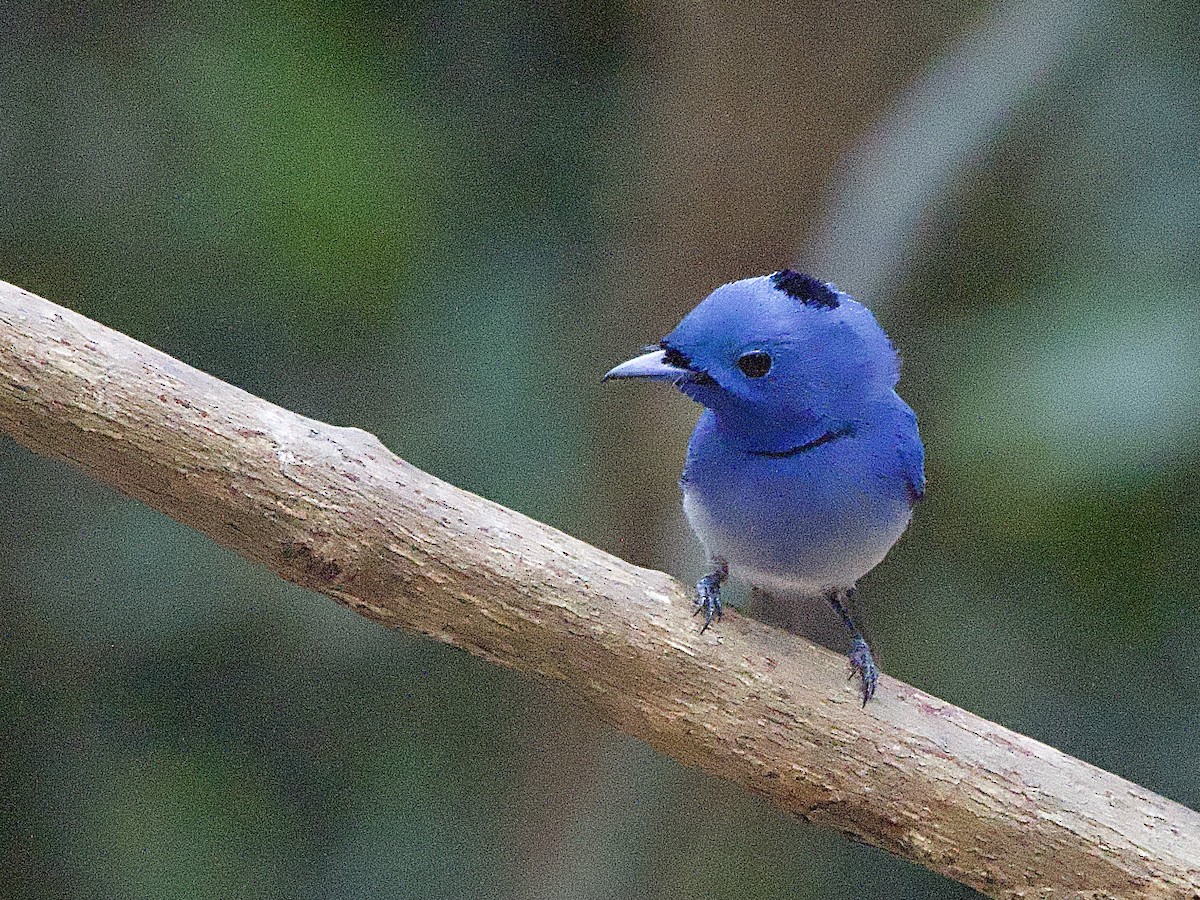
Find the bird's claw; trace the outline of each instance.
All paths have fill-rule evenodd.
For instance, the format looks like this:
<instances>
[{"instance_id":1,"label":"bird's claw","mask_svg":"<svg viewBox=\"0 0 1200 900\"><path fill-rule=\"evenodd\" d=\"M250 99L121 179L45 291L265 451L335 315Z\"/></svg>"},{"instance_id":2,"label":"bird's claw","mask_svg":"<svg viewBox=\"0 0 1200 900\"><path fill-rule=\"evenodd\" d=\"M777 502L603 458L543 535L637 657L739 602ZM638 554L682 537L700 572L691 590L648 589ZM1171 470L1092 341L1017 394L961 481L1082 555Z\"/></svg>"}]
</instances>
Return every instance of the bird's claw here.
<instances>
[{"instance_id":1,"label":"bird's claw","mask_svg":"<svg viewBox=\"0 0 1200 900\"><path fill-rule=\"evenodd\" d=\"M697 615L703 612L705 616L705 622L701 630L702 635L715 620L719 622L722 616L722 603L720 597L720 578L716 575L708 575L698 581L696 588L697 596L693 615Z\"/></svg>"},{"instance_id":2,"label":"bird's claw","mask_svg":"<svg viewBox=\"0 0 1200 900\"><path fill-rule=\"evenodd\" d=\"M853 640L849 654L850 668L850 679L859 674L862 682L862 702L863 708L874 695L879 677L879 670L875 663L869 646L864 638L858 637Z\"/></svg>"}]
</instances>

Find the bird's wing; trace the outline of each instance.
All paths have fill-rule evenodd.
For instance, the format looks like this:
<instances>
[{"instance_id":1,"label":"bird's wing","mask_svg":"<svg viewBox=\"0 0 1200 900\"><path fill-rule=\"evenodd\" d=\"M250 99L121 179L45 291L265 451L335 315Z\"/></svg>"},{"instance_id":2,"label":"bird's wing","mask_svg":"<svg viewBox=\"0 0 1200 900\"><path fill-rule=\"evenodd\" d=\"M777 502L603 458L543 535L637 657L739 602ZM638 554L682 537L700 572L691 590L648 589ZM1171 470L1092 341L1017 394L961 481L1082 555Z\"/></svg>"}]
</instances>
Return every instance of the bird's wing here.
<instances>
[{"instance_id":1,"label":"bird's wing","mask_svg":"<svg viewBox=\"0 0 1200 900\"><path fill-rule=\"evenodd\" d=\"M922 500L925 494L924 449L918 430L915 415L911 410L906 408L905 413L901 418L897 444L897 452L902 475L907 485L910 500L913 505Z\"/></svg>"}]
</instances>

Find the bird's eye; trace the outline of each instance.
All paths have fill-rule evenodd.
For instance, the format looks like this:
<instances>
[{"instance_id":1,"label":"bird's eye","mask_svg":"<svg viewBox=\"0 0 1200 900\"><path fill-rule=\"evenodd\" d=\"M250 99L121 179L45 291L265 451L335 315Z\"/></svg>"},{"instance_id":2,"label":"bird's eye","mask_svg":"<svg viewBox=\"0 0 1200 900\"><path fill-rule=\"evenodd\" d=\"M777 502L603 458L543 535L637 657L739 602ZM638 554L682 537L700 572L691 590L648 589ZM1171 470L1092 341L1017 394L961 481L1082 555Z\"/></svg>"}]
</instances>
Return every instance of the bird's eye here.
<instances>
[{"instance_id":1,"label":"bird's eye","mask_svg":"<svg viewBox=\"0 0 1200 900\"><path fill-rule=\"evenodd\" d=\"M753 379L762 377L768 373L772 365L772 359L769 353L757 350L748 352L739 357L737 364L738 368L749 378Z\"/></svg>"}]
</instances>

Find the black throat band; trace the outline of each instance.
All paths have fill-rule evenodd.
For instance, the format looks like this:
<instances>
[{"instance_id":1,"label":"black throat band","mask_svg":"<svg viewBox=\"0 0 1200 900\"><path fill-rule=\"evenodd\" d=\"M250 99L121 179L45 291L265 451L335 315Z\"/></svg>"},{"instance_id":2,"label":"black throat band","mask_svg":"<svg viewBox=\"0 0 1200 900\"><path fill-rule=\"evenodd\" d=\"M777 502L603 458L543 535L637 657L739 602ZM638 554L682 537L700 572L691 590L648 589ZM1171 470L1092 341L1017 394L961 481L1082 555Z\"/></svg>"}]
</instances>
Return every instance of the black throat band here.
<instances>
[{"instance_id":1,"label":"black throat band","mask_svg":"<svg viewBox=\"0 0 1200 900\"><path fill-rule=\"evenodd\" d=\"M854 434L855 430L853 426L848 425L828 431L816 438L804 444L781 451L750 451L751 455L769 458L786 458L806 453L819 447Z\"/></svg>"}]
</instances>

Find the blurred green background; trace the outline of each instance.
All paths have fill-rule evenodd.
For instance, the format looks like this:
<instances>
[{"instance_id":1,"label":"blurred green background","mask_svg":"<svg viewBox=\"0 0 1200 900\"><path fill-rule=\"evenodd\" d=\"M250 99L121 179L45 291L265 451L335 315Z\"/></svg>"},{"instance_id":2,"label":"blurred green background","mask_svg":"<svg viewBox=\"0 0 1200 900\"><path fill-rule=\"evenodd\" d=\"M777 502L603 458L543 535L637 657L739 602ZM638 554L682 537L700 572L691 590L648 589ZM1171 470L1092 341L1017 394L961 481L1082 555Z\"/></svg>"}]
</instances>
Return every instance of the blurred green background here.
<instances>
[{"instance_id":1,"label":"blurred green background","mask_svg":"<svg viewBox=\"0 0 1200 900\"><path fill-rule=\"evenodd\" d=\"M853 4L478 2L236 4L0 2L0 275L306 416L370 429L412 463L635 561L695 579L700 562L679 513L676 479L696 409L666 389L600 386L602 372L663 332L718 283L794 264L836 281L872 306L906 357L901 391L918 412L928 449L929 495L907 536L861 589L868 629L887 672L1190 805L1200 807L1197 566L1200 544L1200 20L1195 3ZM684 769L590 719L560 694L418 637L383 631L322 598L281 583L154 512L0 438L0 895L7 897L955 898L975 895L922 870L798 822L727 785Z\"/></svg>"}]
</instances>

